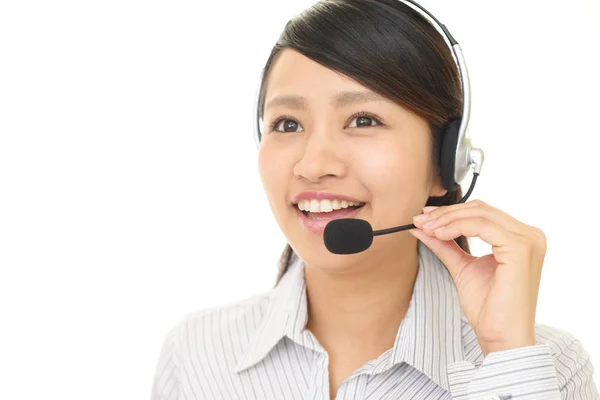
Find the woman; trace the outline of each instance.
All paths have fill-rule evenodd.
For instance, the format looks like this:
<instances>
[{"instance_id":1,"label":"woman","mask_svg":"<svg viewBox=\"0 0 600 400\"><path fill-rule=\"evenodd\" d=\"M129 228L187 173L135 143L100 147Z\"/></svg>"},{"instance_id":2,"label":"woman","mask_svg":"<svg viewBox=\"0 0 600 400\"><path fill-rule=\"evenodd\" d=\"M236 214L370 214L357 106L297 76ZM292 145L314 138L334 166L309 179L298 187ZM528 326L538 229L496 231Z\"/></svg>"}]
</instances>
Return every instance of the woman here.
<instances>
[{"instance_id":1,"label":"woman","mask_svg":"<svg viewBox=\"0 0 600 400\"><path fill-rule=\"evenodd\" d=\"M598 399L590 357L578 340L565 331L535 323L536 302L546 245L544 233L481 201L456 204L463 196L460 188L448 192L440 182L439 158L443 127L462 113L462 95L458 69L442 36L430 23L407 5L397 0L323 0L288 22L265 67L259 107L265 122L259 152L259 171L273 214L289 242L282 256L277 284L272 290L239 303L191 314L170 331L163 347L152 390L152 399ZM363 218L379 229L400 225L412 218L415 230L378 237L366 251L347 255L332 254L323 245L323 228L332 218ZM470 255L467 238L476 236L492 245L493 253L479 259Z\"/></svg>"}]
</instances>

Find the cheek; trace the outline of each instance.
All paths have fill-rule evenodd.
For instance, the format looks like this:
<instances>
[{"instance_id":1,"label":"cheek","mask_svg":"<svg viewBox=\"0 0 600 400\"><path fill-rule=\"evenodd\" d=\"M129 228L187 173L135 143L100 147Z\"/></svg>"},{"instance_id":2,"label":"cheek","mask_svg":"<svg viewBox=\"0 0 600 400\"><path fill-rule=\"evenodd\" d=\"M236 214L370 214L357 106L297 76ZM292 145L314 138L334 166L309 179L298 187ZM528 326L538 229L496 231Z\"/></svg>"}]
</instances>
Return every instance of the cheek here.
<instances>
[{"instance_id":1,"label":"cheek","mask_svg":"<svg viewBox=\"0 0 600 400\"><path fill-rule=\"evenodd\" d=\"M267 168L269 160L269 156L268 151L265 150L265 147L263 143L259 148L257 160L258 160L258 169L261 180L264 180L266 172L267 174L268 172L268 168Z\"/></svg>"},{"instance_id":2,"label":"cheek","mask_svg":"<svg viewBox=\"0 0 600 400\"><path fill-rule=\"evenodd\" d=\"M396 189L403 191L420 188L425 180L429 159L425 156L426 152L415 143L388 143L387 143L356 151L355 166L356 170L360 172L361 178L373 193L374 196L392 192Z\"/></svg>"},{"instance_id":3,"label":"cheek","mask_svg":"<svg viewBox=\"0 0 600 400\"><path fill-rule=\"evenodd\" d=\"M265 191L269 197L271 197L271 193L274 189L273 188L277 180L276 175L275 177L276 169L271 167L272 165L276 165L277 161L275 154L264 142L259 149L258 158L258 165L260 178L263 185Z\"/></svg>"},{"instance_id":4,"label":"cheek","mask_svg":"<svg viewBox=\"0 0 600 400\"><path fill-rule=\"evenodd\" d=\"M384 145L380 145L365 152L357 152L355 169L360 175L358 179L362 182L369 192L372 200L372 213L370 217L374 226L384 228L409 223L412 216L418 214L418 210L424 205L427 197L427 175L429 158L427 154L427 148L423 149L418 146L426 146L426 143L400 143L389 141ZM392 234L387 240L393 241Z\"/></svg>"},{"instance_id":5,"label":"cheek","mask_svg":"<svg viewBox=\"0 0 600 400\"><path fill-rule=\"evenodd\" d=\"M272 207L275 206L276 198L281 197L285 202L285 188L289 181L290 168L289 163L290 157L288 157L279 149L266 143L262 143L258 155L258 166L260 178L265 192Z\"/></svg>"}]
</instances>

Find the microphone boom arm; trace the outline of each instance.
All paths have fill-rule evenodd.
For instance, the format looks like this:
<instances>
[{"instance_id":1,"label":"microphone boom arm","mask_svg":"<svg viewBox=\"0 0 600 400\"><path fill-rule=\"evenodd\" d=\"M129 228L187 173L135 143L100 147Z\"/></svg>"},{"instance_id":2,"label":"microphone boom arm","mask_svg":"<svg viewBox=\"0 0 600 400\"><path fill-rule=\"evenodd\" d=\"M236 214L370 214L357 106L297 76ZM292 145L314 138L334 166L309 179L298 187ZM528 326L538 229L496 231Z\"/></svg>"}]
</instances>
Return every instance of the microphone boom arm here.
<instances>
[{"instance_id":1,"label":"microphone boom arm","mask_svg":"<svg viewBox=\"0 0 600 400\"><path fill-rule=\"evenodd\" d=\"M383 235L387 234L416 228L415 224L407 224L409 225L404 225L396 227L379 230L373 232L373 236ZM474 188L476 182L479 175L479 171L473 173L473 177L469 188L467 192L463 197L457 204L464 203L468 199L472 192Z\"/></svg>"}]
</instances>

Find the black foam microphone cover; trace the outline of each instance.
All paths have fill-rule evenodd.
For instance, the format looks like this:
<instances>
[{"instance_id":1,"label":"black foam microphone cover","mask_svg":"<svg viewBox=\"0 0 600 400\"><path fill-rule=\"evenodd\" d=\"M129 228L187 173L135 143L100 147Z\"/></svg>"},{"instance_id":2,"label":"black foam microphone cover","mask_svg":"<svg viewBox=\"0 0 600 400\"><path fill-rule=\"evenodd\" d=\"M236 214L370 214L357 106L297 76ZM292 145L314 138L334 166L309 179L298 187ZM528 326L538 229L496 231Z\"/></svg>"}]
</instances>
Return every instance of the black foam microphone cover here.
<instances>
[{"instance_id":1,"label":"black foam microphone cover","mask_svg":"<svg viewBox=\"0 0 600 400\"><path fill-rule=\"evenodd\" d=\"M326 225L324 231L324 242L327 249L334 254L352 254L361 252L369 248L373 241L373 231L372 227L368 221L362 219L352 218L334 219Z\"/></svg>"}]
</instances>

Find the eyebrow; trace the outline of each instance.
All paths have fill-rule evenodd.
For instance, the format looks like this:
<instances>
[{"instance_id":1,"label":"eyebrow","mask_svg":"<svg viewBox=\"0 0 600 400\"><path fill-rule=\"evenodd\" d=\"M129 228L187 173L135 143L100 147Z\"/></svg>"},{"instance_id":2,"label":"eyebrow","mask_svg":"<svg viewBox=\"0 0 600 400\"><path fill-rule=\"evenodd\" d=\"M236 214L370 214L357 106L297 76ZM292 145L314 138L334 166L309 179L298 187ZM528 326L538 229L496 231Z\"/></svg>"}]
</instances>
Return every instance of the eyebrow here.
<instances>
[{"instance_id":1,"label":"eyebrow","mask_svg":"<svg viewBox=\"0 0 600 400\"><path fill-rule=\"evenodd\" d=\"M385 101L384 97L376 93L369 91L353 91L349 92L341 92L333 96L331 103L335 108L344 107L353 104L377 101ZM285 106L306 111L307 107L307 99L301 96L289 95L282 95L275 97L268 102L265 107L265 110L274 106Z\"/></svg>"}]
</instances>

